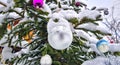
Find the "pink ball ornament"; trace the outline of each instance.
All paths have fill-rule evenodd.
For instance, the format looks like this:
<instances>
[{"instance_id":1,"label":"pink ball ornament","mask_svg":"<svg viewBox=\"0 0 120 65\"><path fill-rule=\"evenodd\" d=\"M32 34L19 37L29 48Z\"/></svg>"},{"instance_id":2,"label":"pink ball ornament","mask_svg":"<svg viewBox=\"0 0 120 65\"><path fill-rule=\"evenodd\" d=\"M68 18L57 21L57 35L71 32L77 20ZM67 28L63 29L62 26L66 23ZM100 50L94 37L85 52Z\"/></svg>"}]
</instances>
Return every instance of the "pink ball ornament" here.
<instances>
[{"instance_id":1,"label":"pink ball ornament","mask_svg":"<svg viewBox=\"0 0 120 65\"><path fill-rule=\"evenodd\" d=\"M40 8L43 7L43 0L33 0L33 5L35 8L38 7Z\"/></svg>"}]
</instances>

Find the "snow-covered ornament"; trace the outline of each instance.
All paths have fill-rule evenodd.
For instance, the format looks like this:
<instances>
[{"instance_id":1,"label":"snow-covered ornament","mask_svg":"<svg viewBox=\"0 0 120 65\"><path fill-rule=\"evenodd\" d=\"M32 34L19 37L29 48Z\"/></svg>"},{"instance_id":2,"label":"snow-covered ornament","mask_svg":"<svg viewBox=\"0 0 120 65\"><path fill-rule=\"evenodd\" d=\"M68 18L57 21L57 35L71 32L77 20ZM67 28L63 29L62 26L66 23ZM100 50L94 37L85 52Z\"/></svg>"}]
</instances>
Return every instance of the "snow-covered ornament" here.
<instances>
[{"instance_id":1,"label":"snow-covered ornament","mask_svg":"<svg viewBox=\"0 0 120 65\"><path fill-rule=\"evenodd\" d=\"M52 60L50 56L51 55L46 54L46 55L41 57L40 64L43 65L51 65L52 64Z\"/></svg>"},{"instance_id":2,"label":"snow-covered ornament","mask_svg":"<svg viewBox=\"0 0 120 65\"><path fill-rule=\"evenodd\" d=\"M43 0L33 0L33 6L36 8L41 8L43 5Z\"/></svg>"},{"instance_id":3,"label":"snow-covered ornament","mask_svg":"<svg viewBox=\"0 0 120 65\"><path fill-rule=\"evenodd\" d=\"M70 46L72 42L73 37L72 36L72 32L65 27L63 26L58 26L54 28L53 29L51 29L55 31L50 34L48 34L48 40L50 45L54 48L60 50L62 50Z\"/></svg>"},{"instance_id":4,"label":"snow-covered ornament","mask_svg":"<svg viewBox=\"0 0 120 65\"><path fill-rule=\"evenodd\" d=\"M54 49L61 50L65 49L71 45L73 38L72 32L70 26L70 25L67 20L66 20L62 18L57 21L59 22L54 22L54 20L52 19L50 19L47 25L48 37L48 41L51 47L52 46Z\"/></svg>"},{"instance_id":5,"label":"snow-covered ornament","mask_svg":"<svg viewBox=\"0 0 120 65\"><path fill-rule=\"evenodd\" d=\"M106 40L102 39L98 41L96 45L99 51L103 53L107 52L109 49L108 43L109 44Z\"/></svg>"}]
</instances>

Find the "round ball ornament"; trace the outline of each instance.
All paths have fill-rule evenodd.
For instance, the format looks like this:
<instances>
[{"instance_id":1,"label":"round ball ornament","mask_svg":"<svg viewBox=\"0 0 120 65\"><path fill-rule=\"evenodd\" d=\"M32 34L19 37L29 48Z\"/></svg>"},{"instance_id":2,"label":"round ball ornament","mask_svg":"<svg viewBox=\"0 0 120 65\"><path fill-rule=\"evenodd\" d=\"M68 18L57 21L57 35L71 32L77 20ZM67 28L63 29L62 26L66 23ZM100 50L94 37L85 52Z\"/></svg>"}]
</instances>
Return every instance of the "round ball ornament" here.
<instances>
[{"instance_id":1,"label":"round ball ornament","mask_svg":"<svg viewBox=\"0 0 120 65\"><path fill-rule=\"evenodd\" d=\"M71 30L70 23L68 21L63 18L59 18L57 22L54 21L54 19L50 19L47 25L48 39L48 43L49 41L50 46L57 50L62 50L67 48L71 45L73 38L72 31Z\"/></svg>"},{"instance_id":2,"label":"round ball ornament","mask_svg":"<svg viewBox=\"0 0 120 65\"><path fill-rule=\"evenodd\" d=\"M67 28L63 26L57 26L53 28L51 33L48 34L48 39L50 46L51 46L55 49L60 50L66 49L67 48L71 45L73 37L72 32L72 31Z\"/></svg>"},{"instance_id":3,"label":"round ball ornament","mask_svg":"<svg viewBox=\"0 0 120 65\"><path fill-rule=\"evenodd\" d=\"M77 7L81 5L81 2L76 2L75 5Z\"/></svg>"},{"instance_id":4,"label":"round ball ornament","mask_svg":"<svg viewBox=\"0 0 120 65\"><path fill-rule=\"evenodd\" d=\"M40 64L43 65L52 65L52 59L50 55L46 54L46 55L41 57Z\"/></svg>"},{"instance_id":5,"label":"round ball ornament","mask_svg":"<svg viewBox=\"0 0 120 65\"><path fill-rule=\"evenodd\" d=\"M103 53L108 52L109 48L108 44L109 44L106 40L102 39L98 41L96 45L98 50Z\"/></svg>"},{"instance_id":6,"label":"round ball ornament","mask_svg":"<svg viewBox=\"0 0 120 65\"><path fill-rule=\"evenodd\" d=\"M43 0L33 0L33 5L36 9L38 6L39 8L43 7Z\"/></svg>"},{"instance_id":7,"label":"round ball ornament","mask_svg":"<svg viewBox=\"0 0 120 65\"><path fill-rule=\"evenodd\" d=\"M107 11L106 9L104 12L105 15L108 15L109 13L108 9Z\"/></svg>"}]
</instances>

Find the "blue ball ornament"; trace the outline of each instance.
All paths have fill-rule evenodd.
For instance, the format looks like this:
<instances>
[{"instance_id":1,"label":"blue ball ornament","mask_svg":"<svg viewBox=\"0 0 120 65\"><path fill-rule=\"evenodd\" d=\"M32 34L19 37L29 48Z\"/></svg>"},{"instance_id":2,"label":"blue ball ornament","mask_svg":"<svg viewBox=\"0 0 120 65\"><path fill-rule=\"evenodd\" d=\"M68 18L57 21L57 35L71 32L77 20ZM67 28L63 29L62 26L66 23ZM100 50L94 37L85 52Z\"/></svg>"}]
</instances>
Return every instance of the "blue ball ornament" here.
<instances>
[{"instance_id":1,"label":"blue ball ornament","mask_svg":"<svg viewBox=\"0 0 120 65\"><path fill-rule=\"evenodd\" d=\"M103 39L102 39L98 41L96 45L98 50L103 53L107 52L109 50L108 43L109 45L108 41L107 41Z\"/></svg>"}]
</instances>

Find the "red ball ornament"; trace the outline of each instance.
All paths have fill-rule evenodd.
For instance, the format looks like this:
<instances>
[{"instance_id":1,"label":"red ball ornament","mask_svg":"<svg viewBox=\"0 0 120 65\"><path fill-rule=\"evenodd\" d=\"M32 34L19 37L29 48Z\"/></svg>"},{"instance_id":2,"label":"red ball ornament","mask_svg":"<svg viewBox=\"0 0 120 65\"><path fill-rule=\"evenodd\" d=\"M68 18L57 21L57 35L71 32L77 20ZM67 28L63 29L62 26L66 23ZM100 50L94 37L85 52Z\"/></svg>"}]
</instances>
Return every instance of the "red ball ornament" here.
<instances>
[{"instance_id":1,"label":"red ball ornament","mask_svg":"<svg viewBox=\"0 0 120 65\"><path fill-rule=\"evenodd\" d=\"M20 20L17 20L13 21L13 26L17 25L18 24Z\"/></svg>"},{"instance_id":2,"label":"red ball ornament","mask_svg":"<svg viewBox=\"0 0 120 65\"><path fill-rule=\"evenodd\" d=\"M113 42L115 41L110 41L111 44L115 43Z\"/></svg>"},{"instance_id":3,"label":"red ball ornament","mask_svg":"<svg viewBox=\"0 0 120 65\"><path fill-rule=\"evenodd\" d=\"M81 3L79 2L77 2L76 1L75 6L77 6L77 7L81 5Z\"/></svg>"}]
</instances>

